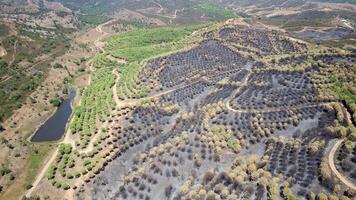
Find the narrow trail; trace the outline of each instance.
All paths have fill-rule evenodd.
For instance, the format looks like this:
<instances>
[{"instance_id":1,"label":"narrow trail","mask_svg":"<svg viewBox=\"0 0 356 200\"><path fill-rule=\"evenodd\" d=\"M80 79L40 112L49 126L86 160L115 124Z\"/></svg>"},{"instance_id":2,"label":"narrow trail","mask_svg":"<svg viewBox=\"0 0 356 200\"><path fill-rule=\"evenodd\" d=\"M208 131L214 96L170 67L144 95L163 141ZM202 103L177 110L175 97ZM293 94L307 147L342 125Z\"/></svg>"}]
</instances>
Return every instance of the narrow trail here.
<instances>
[{"instance_id":1,"label":"narrow trail","mask_svg":"<svg viewBox=\"0 0 356 200\"><path fill-rule=\"evenodd\" d=\"M249 72L244 79L244 80L241 86L230 95L228 99L227 97L226 104L227 109L231 110L231 111L235 112L235 108L234 110L230 105L230 101L240 92L243 87L247 86L248 81L251 75L252 75L252 71L249 69L245 69Z\"/></svg>"},{"instance_id":2,"label":"narrow trail","mask_svg":"<svg viewBox=\"0 0 356 200\"><path fill-rule=\"evenodd\" d=\"M51 59L52 59L50 55L45 55L42 59L32 64L31 66L24 70L24 72L28 73L35 67L43 63L47 62ZM14 63L16 54L17 52L17 40L14 45L14 52L12 60L9 62L8 67L11 70L15 73L19 75L20 75L20 72L12 69L12 68L9 67ZM14 77L14 75L10 75L12 76L9 76L5 79L0 81L0 83L3 83L9 80Z\"/></svg>"},{"instance_id":3,"label":"narrow trail","mask_svg":"<svg viewBox=\"0 0 356 200\"><path fill-rule=\"evenodd\" d=\"M330 151L328 156L328 160L329 166L332 171L341 182L348 187L353 190L356 191L356 187L355 183L351 181L340 172L337 169L335 163L335 154L336 154L338 149L340 146L344 141L344 139L338 139ZM351 116L349 112L346 112L348 123L352 123Z\"/></svg>"},{"instance_id":4,"label":"narrow trail","mask_svg":"<svg viewBox=\"0 0 356 200\"><path fill-rule=\"evenodd\" d=\"M152 2L160 7L160 10L158 10L158 13L160 13L164 10L163 9L162 5L155 1Z\"/></svg>"},{"instance_id":5,"label":"narrow trail","mask_svg":"<svg viewBox=\"0 0 356 200\"><path fill-rule=\"evenodd\" d=\"M244 86L247 86L248 80L252 73L251 70L249 74L248 74L243 82L243 84L239 89L235 90L233 94L227 99L226 106L228 110L239 113L254 113L273 112L280 111L290 109L296 109L309 108L316 107L329 104L334 102L326 103L322 103L310 105L304 105L296 106L288 108L282 107L278 108L258 109L249 109L239 110L235 109L230 106L230 102L232 98L236 96ZM348 187L356 191L356 185L346 177L339 172L336 167L334 162L335 158L334 157L338 149L344 140L342 139L338 139L340 140L337 140L332 148L329 153L328 158L328 162L330 167L332 171L340 181ZM351 117L348 113L347 119L348 118L349 123L351 123Z\"/></svg>"},{"instance_id":6,"label":"narrow trail","mask_svg":"<svg viewBox=\"0 0 356 200\"><path fill-rule=\"evenodd\" d=\"M119 64L126 64L127 63L126 60L114 57L113 56L109 54L108 56L107 54L107 58L112 61L117 62Z\"/></svg>"},{"instance_id":7,"label":"narrow trail","mask_svg":"<svg viewBox=\"0 0 356 200\"><path fill-rule=\"evenodd\" d=\"M35 180L32 184L32 188L26 192L25 196L28 197L30 197L32 193L37 187L40 182L47 172L49 168L54 161L58 154L58 148L56 148L56 150L49 159L43 167L39 174L37 175ZM69 137L70 135L70 129L68 128L66 132L63 141L60 143L67 144L71 144L75 149L75 142ZM68 124L69 124L74 120L73 116L71 120Z\"/></svg>"},{"instance_id":8,"label":"narrow trail","mask_svg":"<svg viewBox=\"0 0 356 200\"><path fill-rule=\"evenodd\" d=\"M114 86L113 87L114 99L118 107L133 106L138 104L141 100L146 99L151 100L159 97L173 92L180 89L187 87L196 83L200 81L200 80L193 82L189 84L184 85L174 88L164 91L142 98L138 99L134 99L120 100L117 95L117 89L116 84L119 79L118 78ZM112 72L118 77L120 76L118 72L115 70Z\"/></svg>"},{"instance_id":9,"label":"narrow trail","mask_svg":"<svg viewBox=\"0 0 356 200\"><path fill-rule=\"evenodd\" d=\"M16 40L13 47L14 51L12 56L12 60L10 61L8 65L10 66L15 62L17 51L17 46L18 40Z\"/></svg>"},{"instance_id":10,"label":"narrow trail","mask_svg":"<svg viewBox=\"0 0 356 200\"><path fill-rule=\"evenodd\" d=\"M170 19L176 19L177 17L178 10L176 9L172 18Z\"/></svg>"},{"instance_id":11,"label":"narrow trail","mask_svg":"<svg viewBox=\"0 0 356 200\"><path fill-rule=\"evenodd\" d=\"M17 50L17 45L18 41L16 40L13 46L13 52L14 50L11 61L8 64L8 68L16 73L19 73L15 70L11 69L11 67L10 66L15 62ZM5 82L9 80L13 77L15 76L13 75L6 77L5 79L0 81L0 84Z\"/></svg>"},{"instance_id":12,"label":"narrow trail","mask_svg":"<svg viewBox=\"0 0 356 200\"><path fill-rule=\"evenodd\" d=\"M7 53L6 49L1 46L0 47L0 57L3 57L7 55Z\"/></svg>"},{"instance_id":13,"label":"narrow trail","mask_svg":"<svg viewBox=\"0 0 356 200\"><path fill-rule=\"evenodd\" d=\"M170 18L170 24L172 24L174 19L178 18L177 17L178 10L176 9L174 13L173 17ZM183 9L184 11L184 8Z\"/></svg>"},{"instance_id":14,"label":"narrow trail","mask_svg":"<svg viewBox=\"0 0 356 200\"><path fill-rule=\"evenodd\" d=\"M335 161L334 163L335 158L334 157L338 149L344 140L342 139L338 139L340 140L337 140L332 148L329 153L328 159L329 163L329 165L332 171L340 181L348 187L355 191L356 191L356 185L338 171L335 165Z\"/></svg>"},{"instance_id":15,"label":"narrow trail","mask_svg":"<svg viewBox=\"0 0 356 200\"><path fill-rule=\"evenodd\" d=\"M30 70L31 70L35 67L50 60L51 59L52 59L50 55L45 55L44 58L43 58L35 63L30 67L26 69L26 72L30 72Z\"/></svg>"},{"instance_id":16,"label":"narrow trail","mask_svg":"<svg viewBox=\"0 0 356 200\"><path fill-rule=\"evenodd\" d=\"M30 197L33 192L37 187L42 179L43 179L49 168L54 161L58 153L58 147L55 152L52 155L46 162L39 174L37 175L35 180L32 184L32 188L26 192L25 197ZM97 43L108 34L102 30L102 26L103 26L111 22L112 21L109 21L96 27L96 31L97 31L102 34L100 38L99 36L98 39L94 41L94 44L97 49L104 50L100 43ZM71 138L70 137L70 129L68 128L66 132L63 141L60 143L67 144L71 144L73 148L76 148L75 143L75 141ZM93 148L93 144L96 139L100 136L100 133L97 133L86 148L82 150L79 150L79 152L90 152ZM95 70L90 63L91 63L91 60L90 60L86 62L87 67L93 72ZM89 76L88 85L91 83L91 76ZM73 116L71 120L69 124L74 120ZM79 105L82 104L80 100ZM105 121L104 126L106 122ZM70 192L73 193L73 191ZM68 196L67 193L66 196ZM99 132L101 131L100 129ZM73 198L68 198L71 199Z\"/></svg>"},{"instance_id":17,"label":"narrow trail","mask_svg":"<svg viewBox=\"0 0 356 200\"><path fill-rule=\"evenodd\" d=\"M342 143L343 140L338 140L335 144L331 150L329 154L329 164L331 169L335 174L344 184L353 189L356 190L356 186L340 173L337 170L334 163L334 156L337 150ZM33 187L26 192L26 197L30 197L46 174L49 168L54 161L59 152L58 147L48 160L47 160L39 174L37 175L35 180L32 185ZM113 97L117 107L126 106L130 106L137 105L142 99L128 100L119 100L117 93L117 84L120 78L120 75L118 71L114 69L112 73L116 75L115 85L112 87ZM247 86L249 78L252 74L252 70L246 69L250 72L245 78L240 88L234 91L228 99L226 103L226 108L234 112L262 112L259 110L238 110L231 108L230 103L231 99L238 94L243 87ZM101 34L93 43L95 47L93 51L96 49L105 52L104 45L105 45L101 40L110 33L103 31L103 26L112 22L112 20L100 25L95 28L96 31ZM94 147L94 142L100 137L101 129L99 129L98 133L93 137L88 145L85 149L80 150L78 151L86 153L92 151ZM143 99L146 99L153 99L172 92L181 88L189 86L191 84L187 84L180 87L157 93ZM70 136L70 130L68 129L65 134L64 140L60 143L71 144L75 150L76 148L75 142ZM74 199L75 191L71 189L64 193L64 197L68 199ZM280 110L284 110L287 108L277 108L275 109L267 109L261 111L269 112ZM89 68L91 72L96 71L91 64L91 59L86 64ZM102 125L102 127L108 127L108 121L105 121ZM178 10L176 10L173 19L177 17ZM89 76L88 85L91 83L91 76ZM310 108L312 106L320 106L318 105L309 105ZM77 184L81 179L76 179ZM308 106L304 106L304 108L309 107ZM81 103L79 101L79 106ZM72 117L71 121L74 119Z\"/></svg>"},{"instance_id":18,"label":"narrow trail","mask_svg":"<svg viewBox=\"0 0 356 200\"><path fill-rule=\"evenodd\" d=\"M256 113L271 112L280 111L288 109L297 109L308 108L317 107L322 105L326 105L332 103L336 103L334 102L326 103L322 103L310 105L304 105L296 106L288 108L282 107L278 108L258 109L249 109L239 110L235 109L230 106L230 102L232 99L234 97L239 93L244 86L247 86L248 80L252 73L250 70L250 72L246 77L242 85L239 89L235 90L233 94L227 99L226 106L228 110L239 113ZM344 140L342 139L338 139L332 148L329 153L328 158L329 165L332 171L337 177L340 181L348 187L356 191L356 185L338 171L335 165L334 161L334 157L337 150ZM351 118L349 114L348 114L347 118L348 118L349 123L351 123Z\"/></svg>"},{"instance_id":19,"label":"narrow trail","mask_svg":"<svg viewBox=\"0 0 356 200\"><path fill-rule=\"evenodd\" d=\"M96 39L94 42L95 47L105 53L105 49L103 47L104 45L100 40L110 33L108 33L102 30L103 26L109 23L114 20L105 23L97 26L96 31L102 34L101 38ZM94 148L94 142L100 137L102 130L103 129L99 129L98 133L91 139L86 149L79 150L80 153L86 153L91 152ZM117 77L114 85L112 88L113 92L113 96L116 103L118 105L119 100L117 96L117 83L119 79L119 73L114 69L112 73L116 75ZM71 189L72 190L68 190L64 195L64 199L75 199L75 191ZM73 143L75 142L73 140L69 138L70 132L69 132L67 133L66 134L66 139L62 142L72 143L72 146L75 147ZM92 60L88 60L85 65L91 70L89 71L94 72L95 70L92 64L91 63ZM101 127L107 127L109 122L105 121ZM77 184L80 180L81 179L77 179L74 184L75 185L79 185ZM88 86L91 82L91 76L89 76Z\"/></svg>"},{"instance_id":20,"label":"narrow trail","mask_svg":"<svg viewBox=\"0 0 356 200\"><path fill-rule=\"evenodd\" d=\"M102 34L98 39L94 41L94 45L99 49L104 52L105 52L105 49L103 48L103 44L101 41L105 36L110 34L102 30L102 27L106 25L107 24L112 22L112 20L100 25L99 24L96 28L96 31ZM80 154L81 153L86 153L91 152L94 148L94 142L100 137L102 130L103 129L99 129L98 131L90 141L86 148L78 150ZM92 60L88 60L86 63L86 66L91 70L89 71L93 72L96 70L95 69L92 64ZM75 148L75 142L67 136L71 135L69 131L66 135L68 139L62 142L69 143L71 143L74 148ZM102 128L108 126L108 121L105 121L101 126ZM91 83L91 74L88 79L88 84L86 85L90 85Z\"/></svg>"},{"instance_id":21,"label":"narrow trail","mask_svg":"<svg viewBox=\"0 0 356 200\"><path fill-rule=\"evenodd\" d=\"M36 188L42 179L42 177L44 177L48 170L48 169L55 160L56 157L58 153L58 147L56 150L46 163L43 167L41 171L37 176L37 177L33 183L32 184L32 188L31 188L27 191L25 195L26 197L30 197L32 193Z\"/></svg>"},{"instance_id":22,"label":"narrow trail","mask_svg":"<svg viewBox=\"0 0 356 200\"><path fill-rule=\"evenodd\" d=\"M226 105L227 109L233 112L240 113L259 113L274 112L283 111L291 109L298 109L309 108L313 108L318 107L322 105L326 105L330 103L320 103L309 105L302 105L286 107L271 108L261 109L235 109L231 107L229 103L226 103Z\"/></svg>"},{"instance_id":23,"label":"narrow trail","mask_svg":"<svg viewBox=\"0 0 356 200\"><path fill-rule=\"evenodd\" d=\"M252 74L251 70L247 70L249 71L249 73L245 78L242 84L238 89L234 91L226 101L226 108L231 111L237 113L259 113L272 112L276 112L285 110L290 109L296 109L311 108L318 107L318 106L330 104L331 103L321 103L309 105L302 105L287 107L270 108L262 109L238 109L232 108L230 104L233 98L240 92L242 88L248 85L248 81L250 77Z\"/></svg>"},{"instance_id":24,"label":"narrow trail","mask_svg":"<svg viewBox=\"0 0 356 200\"><path fill-rule=\"evenodd\" d=\"M11 79L13 76L9 76L4 79L5 80L0 81L0 84L5 82Z\"/></svg>"},{"instance_id":25,"label":"narrow trail","mask_svg":"<svg viewBox=\"0 0 356 200\"><path fill-rule=\"evenodd\" d=\"M174 15L161 14L161 12L162 12L164 8L159 4L157 2L153 2L160 7L160 9L155 15L166 18L167 18L171 19L169 21L171 24L175 18L176 20L178 12L182 12L186 9L185 8L179 9L175 9L174 13L172 14Z\"/></svg>"},{"instance_id":26,"label":"narrow trail","mask_svg":"<svg viewBox=\"0 0 356 200\"><path fill-rule=\"evenodd\" d=\"M137 103L136 101L129 102L127 101L128 102L122 101L120 100L117 94L117 84L120 78L120 76L119 72L115 69L113 71L114 76L115 74L117 78L116 78L114 86L112 87L113 97L117 107L121 107L133 105Z\"/></svg>"},{"instance_id":27,"label":"narrow trail","mask_svg":"<svg viewBox=\"0 0 356 200\"><path fill-rule=\"evenodd\" d=\"M93 151L94 147L94 145L95 141L99 138L102 132L102 128L104 128L108 126L108 121L105 121L102 125L100 129L98 131L90 141L86 148L81 150L78 150L80 154L81 153L88 153L92 151Z\"/></svg>"},{"instance_id":28,"label":"narrow trail","mask_svg":"<svg viewBox=\"0 0 356 200\"><path fill-rule=\"evenodd\" d=\"M105 52L104 46L106 45L101 41L101 40L106 37L109 33L104 31L103 30L103 26L107 25L117 20L115 19L113 19L109 21L99 25L96 27L96 31L101 34L100 37L99 37L95 40L93 44L94 44L96 48L103 52Z\"/></svg>"},{"instance_id":29,"label":"narrow trail","mask_svg":"<svg viewBox=\"0 0 356 200\"><path fill-rule=\"evenodd\" d=\"M288 0L284 2L280 5L280 7L284 7L283 6L288 4L291 0Z\"/></svg>"}]
</instances>

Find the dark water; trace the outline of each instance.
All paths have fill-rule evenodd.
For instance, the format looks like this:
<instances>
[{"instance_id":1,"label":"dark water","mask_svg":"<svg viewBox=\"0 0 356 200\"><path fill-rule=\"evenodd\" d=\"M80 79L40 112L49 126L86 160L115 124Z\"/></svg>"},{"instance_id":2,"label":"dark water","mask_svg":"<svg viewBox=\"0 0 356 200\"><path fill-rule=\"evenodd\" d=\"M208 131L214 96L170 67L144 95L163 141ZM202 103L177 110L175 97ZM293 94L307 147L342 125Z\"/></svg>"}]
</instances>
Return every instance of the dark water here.
<instances>
[{"instance_id":1,"label":"dark water","mask_svg":"<svg viewBox=\"0 0 356 200\"><path fill-rule=\"evenodd\" d=\"M71 90L68 97L60 106L56 111L54 115L52 116L39 128L31 139L32 142L40 142L55 141L61 139L65 131L66 125L70 117L72 112L71 103L74 98L76 94L75 90Z\"/></svg>"}]
</instances>

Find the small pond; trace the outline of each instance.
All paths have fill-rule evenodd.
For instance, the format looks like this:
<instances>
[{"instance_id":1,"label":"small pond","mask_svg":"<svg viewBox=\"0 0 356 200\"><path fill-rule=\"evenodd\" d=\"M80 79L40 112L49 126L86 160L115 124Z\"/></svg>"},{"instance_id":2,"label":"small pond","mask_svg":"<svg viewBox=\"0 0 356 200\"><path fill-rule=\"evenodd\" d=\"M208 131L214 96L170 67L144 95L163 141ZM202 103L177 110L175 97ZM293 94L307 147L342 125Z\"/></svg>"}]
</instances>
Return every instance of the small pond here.
<instances>
[{"instance_id":1,"label":"small pond","mask_svg":"<svg viewBox=\"0 0 356 200\"><path fill-rule=\"evenodd\" d=\"M35 133L31 139L32 142L41 142L56 141L62 138L63 135L65 131L66 127L67 124L72 112L72 109L71 104L76 94L75 90L70 90L68 97L58 108L55 113L55 114L50 117Z\"/></svg>"}]
</instances>

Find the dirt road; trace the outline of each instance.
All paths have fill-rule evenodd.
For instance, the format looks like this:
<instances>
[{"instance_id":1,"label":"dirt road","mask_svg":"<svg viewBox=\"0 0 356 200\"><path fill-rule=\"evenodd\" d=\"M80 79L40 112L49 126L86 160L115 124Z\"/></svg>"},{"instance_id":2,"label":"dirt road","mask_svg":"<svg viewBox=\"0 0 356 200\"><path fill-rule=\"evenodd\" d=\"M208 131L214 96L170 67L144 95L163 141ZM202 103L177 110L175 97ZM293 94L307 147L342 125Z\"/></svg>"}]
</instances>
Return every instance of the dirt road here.
<instances>
[{"instance_id":1,"label":"dirt road","mask_svg":"<svg viewBox=\"0 0 356 200\"><path fill-rule=\"evenodd\" d=\"M275 112L282 111L292 109L296 109L311 108L320 107L318 106L329 104L327 103L320 103L309 105L302 105L286 107L271 108L259 109L236 109L232 108L228 102L226 104L227 109L233 112L240 113L258 113Z\"/></svg>"},{"instance_id":2,"label":"dirt road","mask_svg":"<svg viewBox=\"0 0 356 200\"><path fill-rule=\"evenodd\" d=\"M17 46L18 40L16 40L13 46L13 51L14 51L12 56L12 60L10 61L8 65L11 66L14 62L16 58L17 50Z\"/></svg>"},{"instance_id":3,"label":"dirt road","mask_svg":"<svg viewBox=\"0 0 356 200\"><path fill-rule=\"evenodd\" d=\"M16 40L13 46L13 52L14 50L11 61L8 64L8 68L16 73L18 73L18 72L12 69L11 66L14 62L16 58L17 49L17 45L18 41ZM0 83L3 83L11 79L14 75L11 75L0 81ZM4 51L6 52L5 48Z\"/></svg>"},{"instance_id":4,"label":"dirt road","mask_svg":"<svg viewBox=\"0 0 356 200\"><path fill-rule=\"evenodd\" d=\"M96 39L93 44L94 44L96 48L103 52L105 52L104 46L106 45L101 41L101 40L105 38L109 33L106 32L102 30L103 26L107 25L117 20L115 19L113 19L109 21L99 25L96 27L96 31L102 35Z\"/></svg>"},{"instance_id":5,"label":"dirt road","mask_svg":"<svg viewBox=\"0 0 356 200\"><path fill-rule=\"evenodd\" d=\"M356 191L356 185L352 182L346 177L339 172L336 167L334 162L335 158L334 157L337 150L340 146L344 140L342 139L338 139L340 140L337 140L332 148L329 153L328 159L329 163L329 165L332 171L340 181L348 187Z\"/></svg>"},{"instance_id":6,"label":"dirt road","mask_svg":"<svg viewBox=\"0 0 356 200\"><path fill-rule=\"evenodd\" d=\"M323 105L330 104L328 103L321 103L309 105L305 105L293 106L288 108L284 107L273 108L259 109L235 109L231 107L230 103L233 98L239 93L244 86L247 86L249 77L250 77L252 73L249 69L249 74L247 75L242 83L242 85L229 96L231 97L227 99L226 104L226 108L231 111L233 112L240 113L259 113L272 112L276 112L285 110L290 109L295 109L312 108L317 107Z\"/></svg>"},{"instance_id":7,"label":"dirt road","mask_svg":"<svg viewBox=\"0 0 356 200\"><path fill-rule=\"evenodd\" d=\"M226 103L226 105L227 109L228 109L234 112L238 110L233 109L230 105L230 101L240 92L243 87L247 86L248 81L252 73L251 70L247 69L249 73L244 79L244 81L243 81L241 86L231 94L229 98L227 98Z\"/></svg>"},{"instance_id":8,"label":"dirt road","mask_svg":"<svg viewBox=\"0 0 356 200\"><path fill-rule=\"evenodd\" d=\"M37 175L35 180L32 184L32 188L26 192L25 196L28 197L30 197L33 192L37 187L40 182L43 178L47 172L49 168L55 159L58 153L58 147L56 150L43 167L39 174ZM70 130L68 129L62 142L60 142L66 144L70 144L74 147L72 148L76 148L75 143L70 137ZM100 33L102 33L102 37L100 37L95 41L94 40L94 45L98 45L97 44L96 42L99 41L109 33L102 31L102 26L109 22L105 22L107 23L100 25L95 29ZM93 147L92 142L96 138L93 138L93 139L86 149L82 150L83 152L87 152L91 151ZM99 46L95 46L99 49L103 48L100 46ZM89 76L89 79L88 84L90 84L91 80ZM90 65L90 61L89 61L85 64ZM95 69L91 68L90 67L91 71ZM70 119L73 120L73 119L74 118ZM96 134L99 135L101 134Z\"/></svg>"},{"instance_id":9,"label":"dirt road","mask_svg":"<svg viewBox=\"0 0 356 200\"><path fill-rule=\"evenodd\" d=\"M32 193L38 185L47 172L50 166L54 161L58 153L58 148L57 148L53 155L50 158L43 167L41 171L37 176L35 180L32 184L32 188L28 190L26 194L25 195L26 197L30 197Z\"/></svg>"},{"instance_id":10,"label":"dirt road","mask_svg":"<svg viewBox=\"0 0 356 200\"><path fill-rule=\"evenodd\" d=\"M159 6L159 11L158 9L157 13L161 13L163 10L163 9L162 5L157 2L153 1L153 3Z\"/></svg>"},{"instance_id":11,"label":"dirt road","mask_svg":"<svg viewBox=\"0 0 356 200\"><path fill-rule=\"evenodd\" d=\"M1 46L0 47L0 57L3 57L7 55L7 53L6 49Z\"/></svg>"}]
</instances>

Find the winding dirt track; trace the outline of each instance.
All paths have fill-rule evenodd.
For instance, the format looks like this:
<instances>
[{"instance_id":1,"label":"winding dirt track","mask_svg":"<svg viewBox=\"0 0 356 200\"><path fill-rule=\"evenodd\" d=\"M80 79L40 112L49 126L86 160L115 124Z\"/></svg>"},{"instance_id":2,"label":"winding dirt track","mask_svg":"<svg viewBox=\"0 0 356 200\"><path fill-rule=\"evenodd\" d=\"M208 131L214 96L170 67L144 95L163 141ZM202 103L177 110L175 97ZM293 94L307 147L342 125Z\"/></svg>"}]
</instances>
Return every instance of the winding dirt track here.
<instances>
[{"instance_id":1,"label":"winding dirt track","mask_svg":"<svg viewBox=\"0 0 356 200\"><path fill-rule=\"evenodd\" d=\"M49 168L54 161L58 153L58 147L55 152L53 154L47 161L40 172L36 177L35 181L32 184L32 188L27 191L25 195L26 197L30 197L33 192L36 188L47 172ZM103 26L111 22L112 21L109 21L96 27L96 31L102 34L98 39L94 41L94 44L97 49L104 51L104 49L100 40L105 37L108 33L107 33L102 30L102 26ZM75 142L69 137L70 133L70 130L68 129L62 142L60 143L69 144L71 144L75 149ZM90 142L90 143L86 149L82 150L84 152L89 152L93 147L92 142ZM90 69L91 71L95 70L90 66L90 62L89 60L86 64ZM91 80L89 76L89 79L88 84L90 84ZM73 198L68 198L71 199Z\"/></svg>"},{"instance_id":2,"label":"winding dirt track","mask_svg":"<svg viewBox=\"0 0 356 200\"><path fill-rule=\"evenodd\" d=\"M14 63L16 56L17 50L17 46L18 40L16 40L13 46L13 52L14 50L11 61L8 64L9 71L10 70L15 71L15 73L19 73L18 72L12 69L11 68L10 66ZM12 75L5 78L5 79L0 81L0 83L3 83L11 79L14 75Z\"/></svg>"},{"instance_id":3,"label":"winding dirt track","mask_svg":"<svg viewBox=\"0 0 356 200\"><path fill-rule=\"evenodd\" d=\"M230 97L230 98L227 99L226 104L227 109L233 112L242 113L257 113L270 112L274 112L289 109L297 109L308 108L317 107L321 105L326 105L331 103L322 103L310 105L304 105L296 106L289 108L279 108L257 109L235 109L230 106L230 102L232 98L236 96L244 86L247 86L248 80L250 76L253 72L249 71L250 72L245 78L241 87L233 92ZM356 185L338 171L335 165L334 161L334 157L337 150L342 143L344 139L338 139L332 148L329 153L328 158L329 165L332 171L340 181L348 187L356 191ZM351 120L349 115L348 118L350 124Z\"/></svg>"},{"instance_id":4,"label":"winding dirt track","mask_svg":"<svg viewBox=\"0 0 356 200\"><path fill-rule=\"evenodd\" d=\"M107 25L117 20L115 19L113 19L109 21L99 25L96 27L96 31L101 34L101 36L97 38L94 42L95 47L99 49L100 51L105 52L104 45L104 44L101 40L110 33L108 33L102 30L103 26Z\"/></svg>"},{"instance_id":5,"label":"winding dirt track","mask_svg":"<svg viewBox=\"0 0 356 200\"><path fill-rule=\"evenodd\" d=\"M1 46L0 47L0 57L3 57L7 55L7 53L6 49Z\"/></svg>"},{"instance_id":6,"label":"winding dirt track","mask_svg":"<svg viewBox=\"0 0 356 200\"><path fill-rule=\"evenodd\" d=\"M16 40L13 46L13 51L14 51L12 56L12 60L9 62L9 66L13 64L16 58L17 50L17 46L18 40Z\"/></svg>"},{"instance_id":7,"label":"winding dirt track","mask_svg":"<svg viewBox=\"0 0 356 200\"><path fill-rule=\"evenodd\" d=\"M332 148L329 153L328 158L329 167L330 167L332 171L341 182L351 189L355 191L356 191L356 186L354 182L350 181L350 179L344 176L342 173L338 171L335 165L335 155L338 149L344 140L345 139L338 139ZM348 124L352 124L351 116L349 112L346 112L346 116L348 123Z\"/></svg>"},{"instance_id":8,"label":"winding dirt track","mask_svg":"<svg viewBox=\"0 0 356 200\"><path fill-rule=\"evenodd\" d=\"M58 147L56 150L50 158L46 163L42 170L41 171L37 176L35 180L32 184L32 188L28 190L26 194L25 195L26 197L30 197L32 193L38 185L47 172L49 167L50 167L50 166L54 161L58 153Z\"/></svg>"},{"instance_id":9,"label":"winding dirt track","mask_svg":"<svg viewBox=\"0 0 356 200\"><path fill-rule=\"evenodd\" d=\"M260 113L273 112L284 111L290 109L298 109L309 108L313 108L318 107L322 105L326 105L330 103L321 103L309 105L302 105L287 107L270 108L262 109L236 109L232 108L228 102L226 104L227 109L233 112L240 113Z\"/></svg>"},{"instance_id":10,"label":"winding dirt track","mask_svg":"<svg viewBox=\"0 0 356 200\"><path fill-rule=\"evenodd\" d=\"M346 177L339 172L336 167L334 161L334 157L336 153L337 150L340 146L344 140L342 139L338 139L340 140L337 140L332 148L329 153L328 160L329 161L329 165L332 171L341 182L351 189L356 191L356 185L352 182Z\"/></svg>"},{"instance_id":11,"label":"winding dirt track","mask_svg":"<svg viewBox=\"0 0 356 200\"><path fill-rule=\"evenodd\" d=\"M139 101L137 100L130 100L124 101L120 100L117 94L117 84L119 80L120 76L119 72L118 71L114 69L113 72L113 74L115 74L117 78L116 78L114 86L112 87L113 97L117 107L131 106L136 104Z\"/></svg>"},{"instance_id":12,"label":"winding dirt track","mask_svg":"<svg viewBox=\"0 0 356 200\"><path fill-rule=\"evenodd\" d=\"M163 9L162 5L157 2L154 1L152 2L160 7L160 8L161 9L156 12L160 13L164 10Z\"/></svg>"},{"instance_id":13,"label":"winding dirt track","mask_svg":"<svg viewBox=\"0 0 356 200\"><path fill-rule=\"evenodd\" d=\"M226 103L226 108L231 111L233 112L240 113L259 113L272 112L276 112L285 110L290 109L296 109L311 108L318 107L322 105L326 105L330 103L321 103L309 105L301 105L289 107L268 108L264 109L236 109L231 107L230 103L233 98L240 92L242 88L248 85L248 81L252 73L251 70L247 70L249 71L249 74L247 75L239 88L233 92L227 100Z\"/></svg>"},{"instance_id":14,"label":"winding dirt track","mask_svg":"<svg viewBox=\"0 0 356 200\"><path fill-rule=\"evenodd\" d=\"M332 171L340 180L342 182L351 189L356 190L356 186L351 182L337 170L334 161L334 156L337 150L344 140L340 139L335 143L333 147L329 153L329 165ZM266 109L256 110L238 110L231 108L230 104L230 100L237 94L238 94L243 86L247 86L249 78L252 74L251 70L247 69L249 73L245 78L240 88L234 91L228 99L226 103L226 108L234 112L270 112L280 110L284 110L287 108ZM54 161L58 153L58 147L51 157L47 161L33 183L33 187L29 190L27 192L25 196L29 198L45 175L47 173L48 169ZM114 100L117 106L129 106L136 105L141 99L131 100L120 100L117 95L117 85L119 78L120 74L115 70L113 70L113 74L117 76L115 83L112 89L113 95ZM97 26L96 29L97 32L101 33L101 37L94 41L94 46L99 50L105 52L104 43L100 41L109 34L101 29L102 27L112 22L112 20ZM172 92L180 88L188 86L189 85L184 85L184 86L161 92L148 97L146 98L150 99L158 97ZM75 148L75 142L69 136L71 131L68 129L62 142L68 144L72 144L73 148ZM93 143L100 134L96 134L96 136L92 139L87 148L80 152L90 152L93 148ZM74 199L74 190L69 190L63 195L68 199ZM86 63L89 67L91 71L95 70L90 64L90 60ZM303 108L310 107L314 107L319 105L311 105L307 106L303 106ZM102 125L107 127L107 121ZM90 77L88 83L90 85Z\"/></svg>"},{"instance_id":15,"label":"winding dirt track","mask_svg":"<svg viewBox=\"0 0 356 200\"><path fill-rule=\"evenodd\" d=\"M5 82L12 78L14 76L9 76L4 79L5 80L0 81L0 83L4 83Z\"/></svg>"},{"instance_id":16,"label":"winding dirt track","mask_svg":"<svg viewBox=\"0 0 356 200\"><path fill-rule=\"evenodd\" d=\"M252 73L253 72L249 69L247 69L249 73L244 79L244 81L243 81L241 86L232 93L229 98L227 98L226 102L226 106L228 110L230 110L234 112L238 111L234 109L230 106L230 101L240 92L243 87L247 86L248 81Z\"/></svg>"}]
</instances>

